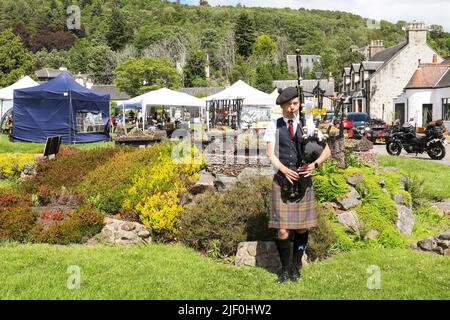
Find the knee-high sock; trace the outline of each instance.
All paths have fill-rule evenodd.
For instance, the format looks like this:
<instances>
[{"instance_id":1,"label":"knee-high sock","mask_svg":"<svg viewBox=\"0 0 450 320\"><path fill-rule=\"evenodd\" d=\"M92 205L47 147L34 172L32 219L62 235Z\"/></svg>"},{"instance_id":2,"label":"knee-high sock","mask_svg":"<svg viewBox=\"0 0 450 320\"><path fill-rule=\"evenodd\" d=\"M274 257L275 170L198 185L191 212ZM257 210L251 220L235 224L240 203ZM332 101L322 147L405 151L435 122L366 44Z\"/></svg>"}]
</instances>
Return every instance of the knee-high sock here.
<instances>
[{"instance_id":1,"label":"knee-high sock","mask_svg":"<svg viewBox=\"0 0 450 320\"><path fill-rule=\"evenodd\" d=\"M290 264L290 243L289 238L283 240L281 239L276 239L275 241L279 254L281 263L283 268L286 269Z\"/></svg>"},{"instance_id":2,"label":"knee-high sock","mask_svg":"<svg viewBox=\"0 0 450 320\"><path fill-rule=\"evenodd\" d=\"M293 264L297 267L300 265L303 254L305 251L307 246L309 231L307 231L303 233L299 233L295 232L293 246Z\"/></svg>"}]
</instances>

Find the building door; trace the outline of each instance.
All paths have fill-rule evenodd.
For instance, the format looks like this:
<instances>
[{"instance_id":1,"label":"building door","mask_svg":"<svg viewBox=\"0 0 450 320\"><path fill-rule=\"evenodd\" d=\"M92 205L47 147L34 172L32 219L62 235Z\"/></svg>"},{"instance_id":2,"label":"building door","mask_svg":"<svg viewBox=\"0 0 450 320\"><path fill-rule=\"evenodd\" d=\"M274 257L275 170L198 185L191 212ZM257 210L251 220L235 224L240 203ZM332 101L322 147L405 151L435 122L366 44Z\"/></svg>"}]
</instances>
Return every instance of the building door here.
<instances>
[{"instance_id":1,"label":"building door","mask_svg":"<svg viewBox=\"0 0 450 320\"><path fill-rule=\"evenodd\" d=\"M395 104L395 116L394 121L398 119L398 121L399 119L401 124L405 123L405 104L403 103L399 103Z\"/></svg>"},{"instance_id":2,"label":"building door","mask_svg":"<svg viewBox=\"0 0 450 320\"><path fill-rule=\"evenodd\" d=\"M431 104L423 104L422 107L422 127L425 127L427 123L431 122L432 120L433 109L433 105Z\"/></svg>"},{"instance_id":3,"label":"building door","mask_svg":"<svg viewBox=\"0 0 450 320\"><path fill-rule=\"evenodd\" d=\"M363 102L362 99L358 99L357 101L358 105L358 112L363 112L362 103Z\"/></svg>"}]
</instances>

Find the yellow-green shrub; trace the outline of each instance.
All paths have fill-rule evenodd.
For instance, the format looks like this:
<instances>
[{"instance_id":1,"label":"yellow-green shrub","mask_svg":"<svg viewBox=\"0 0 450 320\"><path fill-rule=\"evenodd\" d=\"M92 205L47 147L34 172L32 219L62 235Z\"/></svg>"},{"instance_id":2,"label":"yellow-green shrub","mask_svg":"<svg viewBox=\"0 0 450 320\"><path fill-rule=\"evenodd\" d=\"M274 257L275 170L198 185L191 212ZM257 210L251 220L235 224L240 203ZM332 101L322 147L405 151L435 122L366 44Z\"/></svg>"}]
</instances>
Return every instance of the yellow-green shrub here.
<instances>
[{"instance_id":1,"label":"yellow-green shrub","mask_svg":"<svg viewBox=\"0 0 450 320\"><path fill-rule=\"evenodd\" d=\"M147 197L145 201L139 202L135 209L139 212L141 222L144 224L160 237L169 240L174 239L176 235L179 221L179 217L183 209L183 208L180 204L180 200L176 191L172 190L164 193L157 193Z\"/></svg>"},{"instance_id":2,"label":"yellow-green shrub","mask_svg":"<svg viewBox=\"0 0 450 320\"><path fill-rule=\"evenodd\" d=\"M24 169L25 165L29 164L33 164L36 156L32 154L12 153L0 153L0 178L7 178L20 175L20 174Z\"/></svg>"},{"instance_id":3,"label":"yellow-green shrub","mask_svg":"<svg viewBox=\"0 0 450 320\"><path fill-rule=\"evenodd\" d=\"M181 196L191 184L198 180L198 172L205 164L198 151L195 147L180 148L180 144L176 145L170 144L166 144L159 147L157 155L151 164L141 169L139 173L134 176L132 186L126 191L126 198L123 203L123 208L129 210L135 210L139 215L140 219L155 235L166 240L173 240L176 236L177 230L177 226L182 208L180 205L180 200Z\"/></svg>"}]
</instances>

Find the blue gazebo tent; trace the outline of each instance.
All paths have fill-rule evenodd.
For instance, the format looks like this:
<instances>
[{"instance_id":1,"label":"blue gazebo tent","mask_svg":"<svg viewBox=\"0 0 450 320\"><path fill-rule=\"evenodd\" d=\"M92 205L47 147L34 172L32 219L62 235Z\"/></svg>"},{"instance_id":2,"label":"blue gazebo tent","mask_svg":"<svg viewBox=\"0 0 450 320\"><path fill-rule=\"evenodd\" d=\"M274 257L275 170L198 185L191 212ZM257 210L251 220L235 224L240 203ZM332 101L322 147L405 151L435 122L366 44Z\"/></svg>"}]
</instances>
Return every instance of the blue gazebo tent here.
<instances>
[{"instance_id":1,"label":"blue gazebo tent","mask_svg":"<svg viewBox=\"0 0 450 320\"><path fill-rule=\"evenodd\" d=\"M80 85L67 72L62 72L59 76L38 86L25 89L14 90L13 121L13 130L12 134L14 141L43 142L50 136L62 136L62 143L85 143L109 140L109 135L104 129L109 118L110 98L109 94L101 94Z\"/></svg>"}]
</instances>

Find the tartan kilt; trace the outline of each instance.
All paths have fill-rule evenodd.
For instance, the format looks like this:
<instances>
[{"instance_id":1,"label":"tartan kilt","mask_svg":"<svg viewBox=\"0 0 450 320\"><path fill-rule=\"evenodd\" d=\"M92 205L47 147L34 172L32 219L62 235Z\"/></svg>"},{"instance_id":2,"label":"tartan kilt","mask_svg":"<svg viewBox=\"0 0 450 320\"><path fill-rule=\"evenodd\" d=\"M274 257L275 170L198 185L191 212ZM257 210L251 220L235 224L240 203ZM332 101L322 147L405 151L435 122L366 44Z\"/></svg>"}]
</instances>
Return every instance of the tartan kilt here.
<instances>
[{"instance_id":1,"label":"tartan kilt","mask_svg":"<svg viewBox=\"0 0 450 320\"><path fill-rule=\"evenodd\" d=\"M294 202L288 201L283 201L281 194L281 187L274 177L272 184L272 202L270 219L269 224L269 228L294 230L303 229L308 229L317 226L317 216L315 204L315 196L311 177L309 177L304 196L299 200Z\"/></svg>"}]
</instances>

